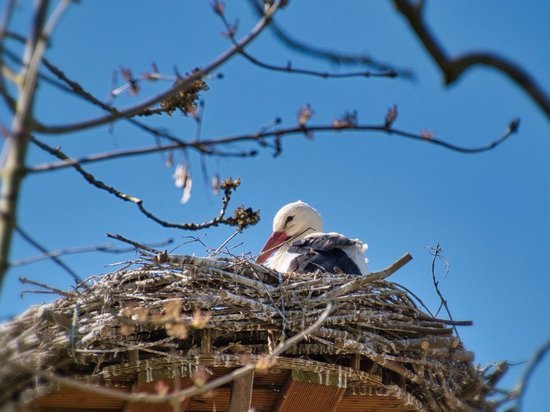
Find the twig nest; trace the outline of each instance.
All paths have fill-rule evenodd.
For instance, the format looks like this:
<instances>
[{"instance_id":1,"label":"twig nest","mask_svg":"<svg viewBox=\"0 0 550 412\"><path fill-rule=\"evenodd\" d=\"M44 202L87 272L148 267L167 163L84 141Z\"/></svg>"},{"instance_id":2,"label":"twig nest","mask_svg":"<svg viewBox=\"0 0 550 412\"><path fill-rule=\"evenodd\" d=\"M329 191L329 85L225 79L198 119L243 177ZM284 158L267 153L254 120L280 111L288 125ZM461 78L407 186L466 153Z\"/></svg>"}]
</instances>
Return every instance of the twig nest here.
<instances>
[{"instance_id":1,"label":"twig nest","mask_svg":"<svg viewBox=\"0 0 550 412\"><path fill-rule=\"evenodd\" d=\"M236 353L251 356L267 354L282 340L298 333L314 322L330 301L336 307L322 326L282 355L288 359L318 360L347 367L351 366L377 376L383 384L399 385L428 410L487 409L486 395L492 391L472 363L473 355L465 350L453 331L453 322L432 317L419 308L408 293L392 282L381 280L367 282L359 277L342 274L281 274L243 260L209 259L186 256L173 256L163 253L138 268L118 271L94 279L50 304L35 306L14 320L0 326L0 404L33 384L29 368L45 369L67 376L86 376L104 379L103 370L130 361L137 351L141 360L167 357L191 360L204 351L217 356Z\"/></svg>"}]
</instances>

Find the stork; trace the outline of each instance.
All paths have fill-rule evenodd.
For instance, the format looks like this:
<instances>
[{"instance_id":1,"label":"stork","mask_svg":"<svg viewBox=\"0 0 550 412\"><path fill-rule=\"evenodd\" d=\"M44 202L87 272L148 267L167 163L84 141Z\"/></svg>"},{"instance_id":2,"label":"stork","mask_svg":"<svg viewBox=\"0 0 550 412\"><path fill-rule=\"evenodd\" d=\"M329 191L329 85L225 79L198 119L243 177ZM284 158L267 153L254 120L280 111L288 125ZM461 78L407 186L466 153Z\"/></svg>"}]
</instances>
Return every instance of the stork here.
<instances>
[{"instance_id":1,"label":"stork","mask_svg":"<svg viewBox=\"0 0 550 412\"><path fill-rule=\"evenodd\" d=\"M273 221L273 232L262 249L257 259L257 263L261 264L265 263L267 267L282 272L294 272L307 273L319 270L332 273L341 272L349 274L364 275L368 274L367 261L364 256L367 245L356 239L351 239L335 232L323 233L323 224L321 216L313 207L302 201L297 201L283 206L276 214Z\"/></svg>"}]
</instances>

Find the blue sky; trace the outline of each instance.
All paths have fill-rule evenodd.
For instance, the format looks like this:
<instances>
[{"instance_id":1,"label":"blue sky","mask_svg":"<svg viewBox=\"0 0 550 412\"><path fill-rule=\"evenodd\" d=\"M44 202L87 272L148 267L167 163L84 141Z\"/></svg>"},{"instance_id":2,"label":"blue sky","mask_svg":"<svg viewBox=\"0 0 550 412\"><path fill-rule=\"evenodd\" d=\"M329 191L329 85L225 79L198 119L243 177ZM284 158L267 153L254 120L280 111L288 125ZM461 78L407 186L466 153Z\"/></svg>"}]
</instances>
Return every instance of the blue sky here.
<instances>
[{"instance_id":1,"label":"blue sky","mask_svg":"<svg viewBox=\"0 0 550 412\"><path fill-rule=\"evenodd\" d=\"M258 252L271 230L271 218L281 205L300 199L314 205L325 218L325 229L360 238L370 245L367 253L372 271L386 266L408 250L415 259L393 278L416 292L434 310L439 303L431 283L431 258L426 247L440 242L451 271L440 283L455 318L473 320L475 326L459 330L464 341L481 365L504 359L522 363L550 336L550 285L547 262L550 239L550 211L549 121L522 91L497 72L479 68L471 70L449 89L444 87L438 71L389 1L307 1L292 3L278 15L278 22L299 38L310 43L349 52L366 52L377 59L414 70L415 81L396 79L322 79L264 71L237 57L220 70L225 78L208 80L210 90L202 95L206 102L202 138L254 132L277 116L283 119L283 126L295 126L297 109L309 102L315 113L310 123L327 124L345 112L357 110L360 123L378 124L393 103L400 108L396 126L409 131L432 130L438 138L463 146L481 146L501 135L512 118L521 117L520 133L495 150L477 155L460 155L429 144L372 133L316 133L312 142L299 135L283 139L283 155L275 159L268 150L253 159L206 159L208 173L242 178L243 183L234 196L233 207L243 204L261 209L262 221L233 240L234 253ZM56 32L46 56L98 97L108 97L112 72L121 66L130 67L136 75L149 70L154 60L163 73L171 74L175 65L182 72L207 64L230 46L219 20L212 12L208 2L176 2L94 1L71 7ZM141 242L155 242L171 237L181 244L190 233L165 229L144 218L135 208L89 186L72 169L30 176L23 186L18 223L51 250L106 242L105 232L118 233ZM550 56L545 52L550 4L532 1L491 2L429 2L425 17L451 56L474 49L490 49L524 65L544 88L550 91ZM188 153L195 184L191 201L184 205L160 154L93 164L87 170L125 192L142 198L150 209L168 220L182 222L207 220L217 212L220 199L214 197L203 183L198 156ZM150 136L121 122L111 132L107 127L60 137L42 136L43 140L73 156L154 144ZM31 304L44 301L44 295L18 295L25 288L16 279L22 275L63 288L71 287L70 278L49 261L12 269L0 297L0 316L4 318L20 313ZM98 109L43 85L37 97L37 118L47 125L87 119L102 114ZM249 47L249 52L269 63L340 72L348 70L300 55L280 45L268 31ZM65 261L84 277L113 270L106 265L131 256L92 254L65 257ZM550 410L547 377L550 373L549 359L535 373L525 399L526 410ZM151 120L152 124L167 128L180 137L193 136L195 125L190 119L177 114ZM229 20L240 19L238 35L244 35L256 20L244 1L226 6ZM209 247L216 247L233 232L227 227L198 233ZM26 34L31 2L20 2L12 28ZM169 84L146 85L138 97L123 96L116 102L124 107ZM17 237L14 243L13 260L35 254L33 248ZM31 165L53 160L49 156L33 148L28 160ZM511 387L526 365L514 366L504 384ZM197 243L180 247L176 253L206 253ZM0 106L0 124L9 126L9 116L4 106ZM182 153L175 153L176 162L187 159Z\"/></svg>"}]
</instances>

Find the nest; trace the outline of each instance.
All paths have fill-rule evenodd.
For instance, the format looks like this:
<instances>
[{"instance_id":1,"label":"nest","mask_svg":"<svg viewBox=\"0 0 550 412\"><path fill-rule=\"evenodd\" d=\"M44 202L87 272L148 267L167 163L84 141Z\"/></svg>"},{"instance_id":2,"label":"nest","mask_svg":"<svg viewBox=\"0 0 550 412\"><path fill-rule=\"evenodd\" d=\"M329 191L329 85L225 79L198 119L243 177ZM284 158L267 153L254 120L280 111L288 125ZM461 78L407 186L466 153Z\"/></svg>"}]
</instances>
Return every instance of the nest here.
<instances>
[{"instance_id":1,"label":"nest","mask_svg":"<svg viewBox=\"0 0 550 412\"><path fill-rule=\"evenodd\" d=\"M126 269L93 278L49 304L32 307L16 319L0 326L0 387L0 406L9 399L20 398L25 389L48 382L33 379L32 370L48 370L55 374L75 378L86 376L100 383L125 378L118 366L130 364L136 353L143 359L191 362L203 352L219 357L240 356L245 360L268 354L280 342L297 334L316 321L331 301L333 309L321 326L296 345L289 347L279 359L314 360L336 365L350 366L376 377L382 385L397 385L413 397L416 405L425 410L489 410L486 396L489 390L480 372L473 366L471 353L464 350L453 329L459 323L433 317L421 310L406 290L380 276L357 277L344 274L281 274L241 259L211 259L162 255L135 269Z\"/></svg>"}]
</instances>

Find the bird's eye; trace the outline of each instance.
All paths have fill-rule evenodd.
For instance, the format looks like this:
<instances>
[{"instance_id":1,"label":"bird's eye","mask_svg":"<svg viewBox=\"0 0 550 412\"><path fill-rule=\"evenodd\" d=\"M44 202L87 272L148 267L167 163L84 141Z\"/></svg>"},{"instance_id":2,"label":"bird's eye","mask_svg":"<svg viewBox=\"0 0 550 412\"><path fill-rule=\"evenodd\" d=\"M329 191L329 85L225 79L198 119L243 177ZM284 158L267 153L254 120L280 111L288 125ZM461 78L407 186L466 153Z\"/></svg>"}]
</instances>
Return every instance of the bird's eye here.
<instances>
[{"instance_id":1,"label":"bird's eye","mask_svg":"<svg viewBox=\"0 0 550 412\"><path fill-rule=\"evenodd\" d=\"M294 216L288 216L285 222L285 226L289 223L294 219Z\"/></svg>"}]
</instances>

